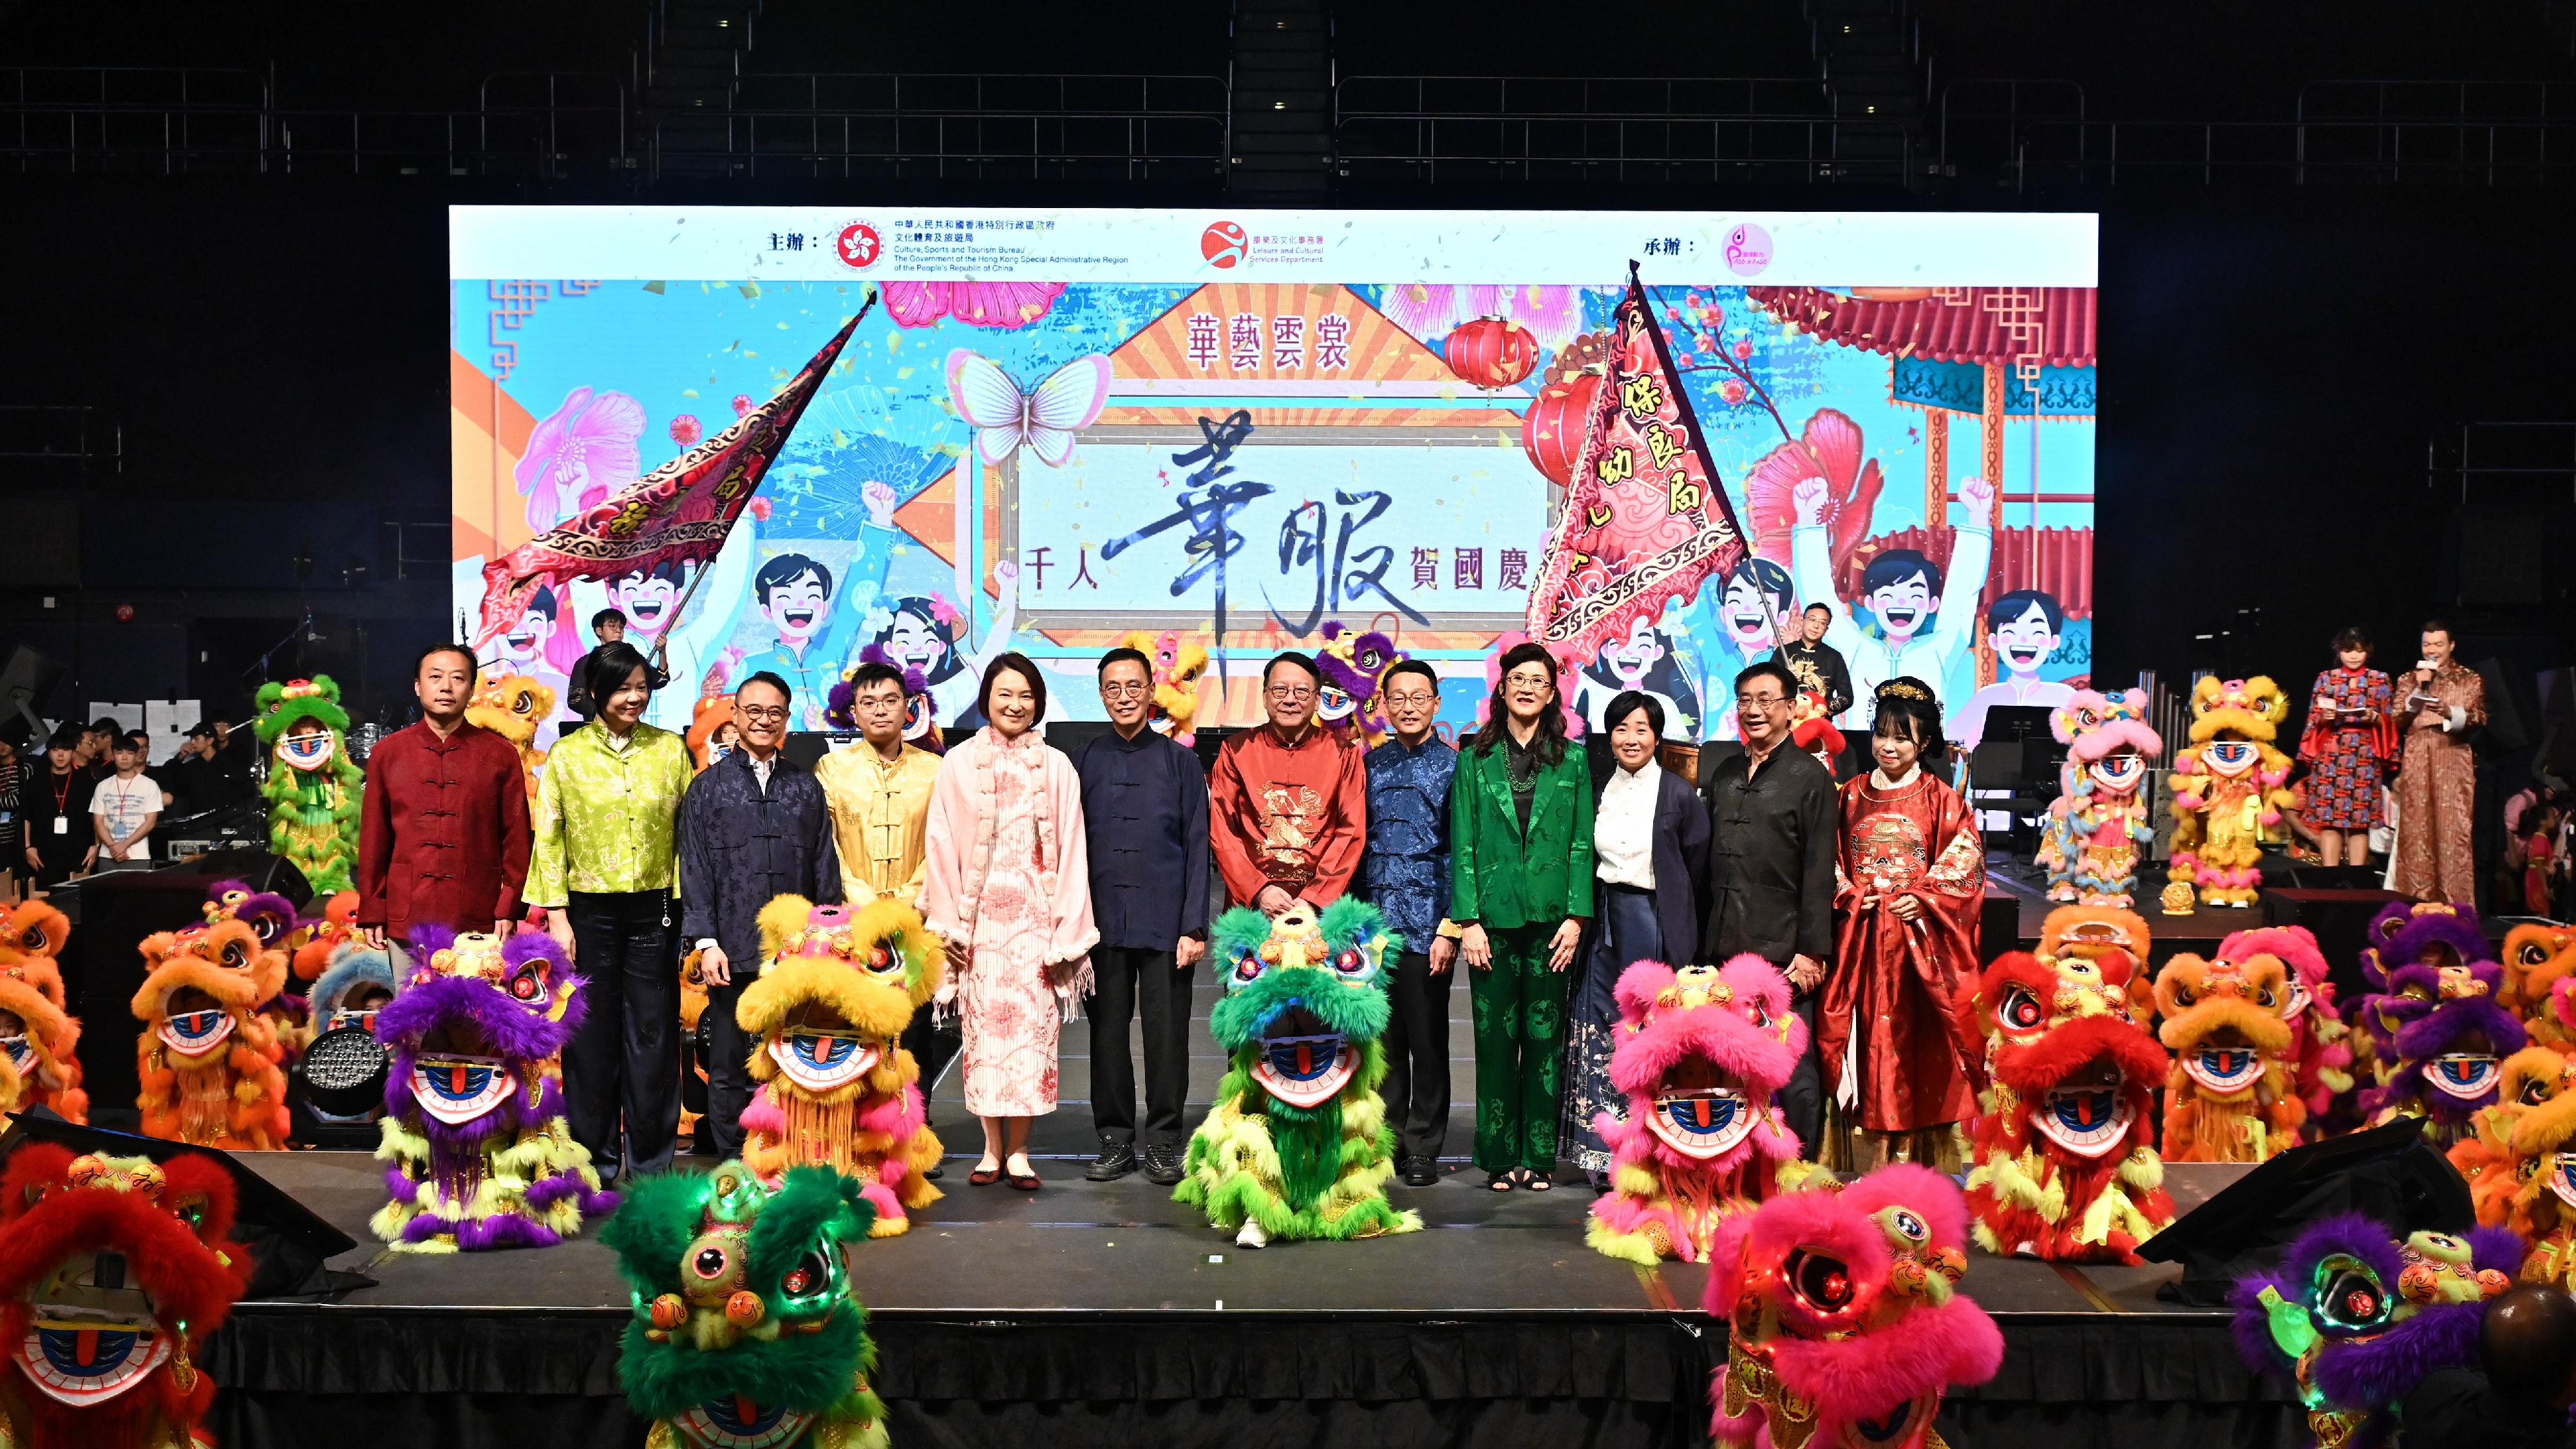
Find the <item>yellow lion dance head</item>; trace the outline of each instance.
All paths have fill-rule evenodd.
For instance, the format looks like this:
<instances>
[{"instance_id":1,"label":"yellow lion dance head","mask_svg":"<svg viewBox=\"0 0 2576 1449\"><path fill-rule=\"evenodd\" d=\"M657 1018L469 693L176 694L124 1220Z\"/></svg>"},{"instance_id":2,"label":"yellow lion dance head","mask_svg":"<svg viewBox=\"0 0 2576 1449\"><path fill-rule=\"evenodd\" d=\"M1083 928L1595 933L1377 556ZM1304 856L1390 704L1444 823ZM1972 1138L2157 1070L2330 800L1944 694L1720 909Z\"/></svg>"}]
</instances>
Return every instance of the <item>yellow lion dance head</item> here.
<instances>
[{"instance_id":1,"label":"yellow lion dance head","mask_svg":"<svg viewBox=\"0 0 2576 1449\"><path fill-rule=\"evenodd\" d=\"M2188 738L2198 746L2223 737L2269 744L2275 740L2278 726L2288 716L2289 699L2271 678L2259 675L2241 679L2222 680L2215 676L2205 677L2194 686L2192 701L2194 717Z\"/></svg>"},{"instance_id":2,"label":"yellow lion dance head","mask_svg":"<svg viewBox=\"0 0 2576 1449\"><path fill-rule=\"evenodd\" d=\"M742 1116L745 1162L766 1181L803 1162L824 1164L860 1180L880 1213L871 1235L888 1236L908 1230L907 1208L923 1207L941 1195L920 1173L938 1160L940 1148L926 1124L916 1061L898 1042L913 1015L939 988L940 946L912 907L885 899L859 907L817 906L799 895L774 898L758 915L764 958L760 976L741 993L735 1020L754 1043L748 1067L759 1090Z\"/></svg>"}]
</instances>

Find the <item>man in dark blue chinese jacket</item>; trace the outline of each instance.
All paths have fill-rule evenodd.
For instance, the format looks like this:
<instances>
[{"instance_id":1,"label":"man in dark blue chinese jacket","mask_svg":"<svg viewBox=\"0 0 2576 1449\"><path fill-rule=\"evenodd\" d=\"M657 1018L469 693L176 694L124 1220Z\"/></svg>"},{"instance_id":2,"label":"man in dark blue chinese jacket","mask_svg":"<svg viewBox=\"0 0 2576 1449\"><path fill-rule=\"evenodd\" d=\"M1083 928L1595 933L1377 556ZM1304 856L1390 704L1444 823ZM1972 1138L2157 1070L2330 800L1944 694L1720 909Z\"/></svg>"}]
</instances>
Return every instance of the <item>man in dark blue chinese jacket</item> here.
<instances>
[{"instance_id":1,"label":"man in dark blue chinese jacket","mask_svg":"<svg viewBox=\"0 0 2576 1449\"><path fill-rule=\"evenodd\" d=\"M773 897L793 893L820 904L838 904L844 897L832 819L820 781L781 753L789 722L790 687L774 673L754 673L736 690L732 708L741 747L697 774L682 798L677 828L683 917L681 938L701 953L700 968L710 993L706 1012L712 1021L707 1109L695 1150L724 1159L738 1155L744 1138L738 1121L749 1100L748 1042L734 1014L741 992L760 973L761 953L757 914Z\"/></svg>"},{"instance_id":2,"label":"man in dark blue chinese jacket","mask_svg":"<svg viewBox=\"0 0 2576 1449\"><path fill-rule=\"evenodd\" d=\"M1091 1181L1113 1181L1138 1167L1136 1096L1128 1023L1141 1007L1146 1086L1142 1160L1148 1180L1167 1187L1181 1180L1193 967L1204 953L1208 916L1210 808L1205 776L1195 754L1151 728L1151 664L1139 650L1121 647L1102 656L1098 676L1100 695L1114 729L1087 741L1073 756L1082 789L1093 915L1101 937L1091 956L1096 991L1085 1002L1090 1025L1093 1111L1101 1152L1085 1174Z\"/></svg>"},{"instance_id":3,"label":"man in dark blue chinese jacket","mask_svg":"<svg viewBox=\"0 0 2576 1449\"><path fill-rule=\"evenodd\" d=\"M1398 1135L1400 1170L1408 1186L1426 1187L1436 1182L1451 1102L1449 1001L1457 942L1445 922L1450 897L1449 790L1458 755L1432 733L1440 702L1436 675L1427 663L1410 659L1393 666L1380 687L1394 737L1366 754L1367 832L1357 891L1379 908L1401 945L1391 989L1393 1013L1385 1040L1387 1071L1382 1088L1388 1118Z\"/></svg>"}]
</instances>

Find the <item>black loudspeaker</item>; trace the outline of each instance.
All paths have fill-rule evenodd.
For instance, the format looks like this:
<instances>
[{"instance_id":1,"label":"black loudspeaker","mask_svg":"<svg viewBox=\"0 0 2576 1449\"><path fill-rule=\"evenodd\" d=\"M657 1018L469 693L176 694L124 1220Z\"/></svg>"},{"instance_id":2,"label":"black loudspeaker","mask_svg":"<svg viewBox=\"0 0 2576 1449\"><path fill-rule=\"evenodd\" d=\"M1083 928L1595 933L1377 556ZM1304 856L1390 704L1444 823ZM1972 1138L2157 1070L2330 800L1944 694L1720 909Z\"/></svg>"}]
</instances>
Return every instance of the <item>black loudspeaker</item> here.
<instances>
[{"instance_id":1,"label":"black loudspeaker","mask_svg":"<svg viewBox=\"0 0 2576 1449\"><path fill-rule=\"evenodd\" d=\"M2259 1165L2138 1248L2143 1259L2182 1264L2182 1277L2159 1294L2199 1308L2223 1305L2236 1278L2273 1267L2283 1249L2315 1219L2357 1211L2389 1227L2397 1238L2423 1229L2462 1235L2477 1224L2467 1185L2439 1150L2421 1140L2422 1118L2402 1118L2383 1126L2295 1148Z\"/></svg>"},{"instance_id":2,"label":"black loudspeaker","mask_svg":"<svg viewBox=\"0 0 2576 1449\"><path fill-rule=\"evenodd\" d=\"M1989 892L1982 898L1979 909L1977 955L1981 966L1990 963L2001 955L2021 948L2019 921L2021 901L2018 897L2000 892Z\"/></svg>"}]
</instances>

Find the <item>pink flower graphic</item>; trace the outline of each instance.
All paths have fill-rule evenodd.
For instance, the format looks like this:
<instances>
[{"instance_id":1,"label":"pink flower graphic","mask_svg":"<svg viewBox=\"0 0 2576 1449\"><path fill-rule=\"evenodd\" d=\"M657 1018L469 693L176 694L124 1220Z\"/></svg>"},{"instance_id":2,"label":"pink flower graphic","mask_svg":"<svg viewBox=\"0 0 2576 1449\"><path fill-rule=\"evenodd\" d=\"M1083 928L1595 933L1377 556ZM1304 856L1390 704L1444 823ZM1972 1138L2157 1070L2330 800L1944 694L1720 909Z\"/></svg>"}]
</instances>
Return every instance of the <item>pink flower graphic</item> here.
<instances>
[{"instance_id":1,"label":"pink flower graphic","mask_svg":"<svg viewBox=\"0 0 2576 1449\"><path fill-rule=\"evenodd\" d=\"M1014 330L1044 317L1065 288L1064 283L891 281L881 285L884 300L897 325L907 328L927 327L950 315L973 326Z\"/></svg>"},{"instance_id":2,"label":"pink flower graphic","mask_svg":"<svg viewBox=\"0 0 2576 1449\"><path fill-rule=\"evenodd\" d=\"M585 385L572 390L554 413L536 424L513 476L526 499L529 526L539 531L636 483L640 474L639 440L645 426L644 406L631 396L614 391L598 392Z\"/></svg>"},{"instance_id":3,"label":"pink flower graphic","mask_svg":"<svg viewBox=\"0 0 2576 1449\"><path fill-rule=\"evenodd\" d=\"M694 446L703 435L702 424L693 414L679 414L672 419L668 426L670 437L683 448Z\"/></svg>"}]
</instances>

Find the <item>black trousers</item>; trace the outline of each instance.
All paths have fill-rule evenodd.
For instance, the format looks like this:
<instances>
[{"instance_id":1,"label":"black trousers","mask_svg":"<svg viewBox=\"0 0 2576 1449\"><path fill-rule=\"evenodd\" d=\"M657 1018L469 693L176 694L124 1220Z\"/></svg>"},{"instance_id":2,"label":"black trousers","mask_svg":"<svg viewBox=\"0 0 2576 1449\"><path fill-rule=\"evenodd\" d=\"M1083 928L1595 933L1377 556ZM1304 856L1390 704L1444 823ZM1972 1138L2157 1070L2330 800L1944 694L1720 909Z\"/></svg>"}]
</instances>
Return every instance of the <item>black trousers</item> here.
<instances>
[{"instance_id":1,"label":"black trousers","mask_svg":"<svg viewBox=\"0 0 2576 1449\"><path fill-rule=\"evenodd\" d=\"M1824 1101L1818 1046L1816 1042L1817 990L1795 992L1793 999L1794 1010L1808 1029L1808 1044L1779 1097L1788 1126L1800 1141L1802 1159L1817 1162L1822 1129Z\"/></svg>"},{"instance_id":2,"label":"black trousers","mask_svg":"<svg viewBox=\"0 0 2576 1449\"><path fill-rule=\"evenodd\" d=\"M1439 1158L1444 1147L1452 1098L1450 1055L1450 995L1459 966L1438 975L1431 974L1426 954L1407 952L1399 955L1391 988L1391 1019L1384 1042L1387 1064L1383 1096L1387 1118L1399 1138L1399 1158Z\"/></svg>"},{"instance_id":3,"label":"black trousers","mask_svg":"<svg viewBox=\"0 0 2576 1449\"><path fill-rule=\"evenodd\" d=\"M1187 1082L1193 970L1176 969L1174 952L1111 947L1092 952L1095 992L1084 1003L1090 1026L1091 1093L1096 1131L1104 1141L1134 1142L1137 1135L1136 1092L1128 1024L1141 1007L1146 1086L1145 1141L1176 1145L1183 1141L1182 1121Z\"/></svg>"},{"instance_id":4,"label":"black trousers","mask_svg":"<svg viewBox=\"0 0 2576 1449\"><path fill-rule=\"evenodd\" d=\"M678 976L672 950L672 898L665 892L570 895L568 911L575 942L575 969L586 979L586 1018L564 1053L564 1083L569 1131L586 1148L603 1179L660 1172L671 1166L680 1105L679 1074Z\"/></svg>"},{"instance_id":5,"label":"black trousers","mask_svg":"<svg viewBox=\"0 0 2576 1449\"><path fill-rule=\"evenodd\" d=\"M748 965L734 964L729 985L709 986L707 1008L712 1056L707 1064L707 1107L700 1129L704 1141L720 1159L738 1156L745 1136L739 1122L753 1091L747 1062L757 1043L740 1028L736 1012L741 994L758 972L757 960Z\"/></svg>"},{"instance_id":6,"label":"black trousers","mask_svg":"<svg viewBox=\"0 0 2576 1449\"><path fill-rule=\"evenodd\" d=\"M911 1053L916 1061L926 1123L930 1120L932 1092L941 1074L962 1048L962 1040L958 1026L953 1022L945 1026L934 1026L934 1008L927 1004L917 1007L897 1042L900 1048Z\"/></svg>"}]
</instances>

